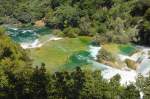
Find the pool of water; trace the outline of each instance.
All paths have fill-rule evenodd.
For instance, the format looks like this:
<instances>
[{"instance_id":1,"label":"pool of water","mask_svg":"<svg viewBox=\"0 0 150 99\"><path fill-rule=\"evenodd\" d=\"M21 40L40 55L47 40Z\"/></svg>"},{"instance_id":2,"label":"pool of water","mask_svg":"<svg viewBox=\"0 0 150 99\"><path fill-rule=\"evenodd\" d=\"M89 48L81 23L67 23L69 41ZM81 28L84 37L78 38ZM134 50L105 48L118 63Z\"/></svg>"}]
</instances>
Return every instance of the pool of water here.
<instances>
[{"instance_id":1,"label":"pool of water","mask_svg":"<svg viewBox=\"0 0 150 99\"><path fill-rule=\"evenodd\" d=\"M92 44L86 46L88 46L88 49L83 51L80 51L76 52L70 56L66 64L65 63L65 67L70 68L71 68L71 69L76 67L79 66L79 67L84 66L90 64L92 67L92 63L94 66L95 64L93 64L93 60L94 61L96 61L97 57L97 55L99 51L101 48L100 46L90 45Z\"/></svg>"},{"instance_id":2,"label":"pool of water","mask_svg":"<svg viewBox=\"0 0 150 99\"><path fill-rule=\"evenodd\" d=\"M89 51L78 51L80 52L76 52L69 57L67 62L65 62L67 63L63 65L68 69L73 69L78 66L79 67L89 64L89 63L88 59L89 61L92 57Z\"/></svg>"},{"instance_id":3,"label":"pool of water","mask_svg":"<svg viewBox=\"0 0 150 99\"><path fill-rule=\"evenodd\" d=\"M19 27L9 26L4 26L6 29L8 35L15 41L19 43L27 42L25 43L30 42L32 42L39 38L39 37L43 35L50 34L51 32L51 30L49 28L45 27L40 28L32 27L21 27L17 28Z\"/></svg>"},{"instance_id":4,"label":"pool of water","mask_svg":"<svg viewBox=\"0 0 150 99\"><path fill-rule=\"evenodd\" d=\"M136 51L136 47L134 45L128 44L124 44L126 45L120 45L119 47L121 55L122 54L131 56L129 55L131 55Z\"/></svg>"}]
</instances>

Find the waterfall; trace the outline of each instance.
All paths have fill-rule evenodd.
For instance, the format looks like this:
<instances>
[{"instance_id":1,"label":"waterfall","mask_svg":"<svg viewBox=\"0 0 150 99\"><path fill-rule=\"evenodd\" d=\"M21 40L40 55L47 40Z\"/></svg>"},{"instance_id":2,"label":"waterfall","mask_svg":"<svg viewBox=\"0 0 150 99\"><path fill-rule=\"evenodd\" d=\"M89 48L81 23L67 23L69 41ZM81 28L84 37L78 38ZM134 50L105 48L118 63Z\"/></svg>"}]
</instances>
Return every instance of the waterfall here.
<instances>
[{"instance_id":1,"label":"waterfall","mask_svg":"<svg viewBox=\"0 0 150 99\"><path fill-rule=\"evenodd\" d=\"M136 71L134 70L128 70L122 69L122 70L114 68L110 66L97 62L94 60L90 60L90 63L92 63L93 68L98 69L100 69L102 71L102 75L104 79L108 79L108 80L110 79L117 74L119 74L121 77L121 81L119 82L123 85L127 85L131 83L135 83L137 75ZM89 50L93 58L96 59L98 53L101 48L102 47L93 46L88 47L90 48Z\"/></svg>"}]
</instances>

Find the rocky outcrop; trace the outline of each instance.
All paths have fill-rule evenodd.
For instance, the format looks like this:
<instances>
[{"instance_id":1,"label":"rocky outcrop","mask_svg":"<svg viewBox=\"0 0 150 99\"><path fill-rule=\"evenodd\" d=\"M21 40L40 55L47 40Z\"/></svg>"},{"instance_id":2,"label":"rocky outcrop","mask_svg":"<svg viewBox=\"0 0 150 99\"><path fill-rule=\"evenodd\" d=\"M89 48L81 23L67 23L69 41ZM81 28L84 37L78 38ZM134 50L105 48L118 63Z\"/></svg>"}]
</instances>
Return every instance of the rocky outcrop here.
<instances>
[{"instance_id":1,"label":"rocky outcrop","mask_svg":"<svg viewBox=\"0 0 150 99\"><path fill-rule=\"evenodd\" d=\"M43 20L39 20L35 22L35 26L38 27L44 27L45 26L45 22Z\"/></svg>"}]
</instances>

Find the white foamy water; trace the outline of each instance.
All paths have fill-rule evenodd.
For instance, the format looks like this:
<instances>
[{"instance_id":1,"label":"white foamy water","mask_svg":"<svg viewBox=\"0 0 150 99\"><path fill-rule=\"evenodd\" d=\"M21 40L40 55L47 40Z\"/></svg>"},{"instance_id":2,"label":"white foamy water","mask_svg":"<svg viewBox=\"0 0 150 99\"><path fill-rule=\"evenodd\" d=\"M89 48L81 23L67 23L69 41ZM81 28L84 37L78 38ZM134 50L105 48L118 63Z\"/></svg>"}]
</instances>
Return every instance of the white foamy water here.
<instances>
[{"instance_id":1,"label":"white foamy water","mask_svg":"<svg viewBox=\"0 0 150 99\"><path fill-rule=\"evenodd\" d=\"M22 30L22 33L27 33L27 32L31 33L35 32L32 30Z\"/></svg>"},{"instance_id":2,"label":"white foamy water","mask_svg":"<svg viewBox=\"0 0 150 99\"><path fill-rule=\"evenodd\" d=\"M130 59L134 61L137 61L140 57L142 60L142 61L139 65L137 69L138 70L134 70L128 69L129 70L124 69L120 70L120 69L113 68L110 66L109 66L99 63L95 61L91 61L92 65L97 69L99 69L103 72L102 73L103 78L108 80L110 79L117 74L119 74L121 76L121 80L120 81L121 85L128 85L132 83L135 83L136 81L136 79L139 73L146 77L147 76L149 75L150 69L150 63L149 54L148 56L150 49L149 47L137 46L138 50L139 48L140 50L141 51L134 54L131 56L124 55L120 54L118 55L121 61L125 61L125 59ZM101 49L95 48L91 46L90 49L91 55L94 57L96 57L98 53L98 51ZM140 91L140 99L143 99L144 93Z\"/></svg>"},{"instance_id":3,"label":"white foamy water","mask_svg":"<svg viewBox=\"0 0 150 99\"><path fill-rule=\"evenodd\" d=\"M110 79L117 74L119 74L121 77L121 82L120 80L121 85L129 85L131 83L135 83L136 82L137 72L134 70L122 70L114 68L113 68L110 66L105 65L94 61L92 61L93 66L97 69L98 69L102 70L102 74L103 78L109 80Z\"/></svg>"},{"instance_id":4,"label":"white foamy water","mask_svg":"<svg viewBox=\"0 0 150 99\"><path fill-rule=\"evenodd\" d=\"M135 83L136 81L137 75L136 71L132 70L128 71L126 70L122 70L111 68L113 69L109 69L102 71L102 74L105 79L109 79L116 75L117 74L119 74L121 76L121 80L120 81L121 85L128 85L132 83Z\"/></svg>"},{"instance_id":5,"label":"white foamy water","mask_svg":"<svg viewBox=\"0 0 150 99\"><path fill-rule=\"evenodd\" d=\"M20 44L23 49L26 49L37 48L41 47L47 43L47 42L52 41L59 40L63 38L52 36L47 40L42 42L41 43L39 39L36 39L35 41L27 43L22 43Z\"/></svg>"},{"instance_id":6,"label":"white foamy water","mask_svg":"<svg viewBox=\"0 0 150 99\"><path fill-rule=\"evenodd\" d=\"M120 60L123 61L125 61L127 59L134 60L132 61L137 61L138 59L141 55L141 53L136 53L131 56L129 56L121 54L118 55Z\"/></svg>"},{"instance_id":7,"label":"white foamy water","mask_svg":"<svg viewBox=\"0 0 150 99\"><path fill-rule=\"evenodd\" d=\"M142 74L144 76L148 76L150 71L150 59L144 59L137 69L137 72Z\"/></svg>"},{"instance_id":8,"label":"white foamy water","mask_svg":"<svg viewBox=\"0 0 150 99\"><path fill-rule=\"evenodd\" d=\"M144 93L140 91L140 99L143 99L144 95Z\"/></svg>"},{"instance_id":9,"label":"white foamy water","mask_svg":"<svg viewBox=\"0 0 150 99\"><path fill-rule=\"evenodd\" d=\"M28 43L22 43L20 44L23 49L24 49L37 48L42 46L42 45L38 39L35 40L35 41Z\"/></svg>"},{"instance_id":10,"label":"white foamy water","mask_svg":"<svg viewBox=\"0 0 150 99\"><path fill-rule=\"evenodd\" d=\"M15 31L19 29L18 28L12 27L10 27L10 29L15 30ZM6 25L6 27L7 27L7 26Z\"/></svg>"},{"instance_id":11,"label":"white foamy water","mask_svg":"<svg viewBox=\"0 0 150 99\"><path fill-rule=\"evenodd\" d=\"M134 70L124 70L126 69L121 70L119 69L113 68L110 66L105 65L97 62L93 60L90 60L91 64L92 62L93 67L97 68L95 69L100 69L102 71L102 75L104 79L108 79L108 80L110 79L117 74L119 74L121 77L121 81L119 82L123 85L127 85L131 83L135 83L137 75L137 72ZM98 59L97 58L98 53L101 48L102 47L90 46L89 45L89 50L91 54L91 55L94 59ZM129 57L124 57L127 58Z\"/></svg>"},{"instance_id":12,"label":"white foamy water","mask_svg":"<svg viewBox=\"0 0 150 99\"><path fill-rule=\"evenodd\" d=\"M90 51L92 58L93 56L93 59L97 60L97 56L99 51L101 48L100 46L94 46L90 45L89 48L89 53Z\"/></svg>"},{"instance_id":13,"label":"white foamy water","mask_svg":"<svg viewBox=\"0 0 150 99\"><path fill-rule=\"evenodd\" d=\"M139 59L140 61L136 71L137 72L143 75L143 76L147 76L150 71L150 63L149 54L148 56L150 49L150 47L138 46L136 46L138 50L139 48L140 51L136 53L131 56L124 55L120 54L118 55L121 61L125 61L125 59L129 59L134 61L137 62L138 62Z\"/></svg>"}]
</instances>

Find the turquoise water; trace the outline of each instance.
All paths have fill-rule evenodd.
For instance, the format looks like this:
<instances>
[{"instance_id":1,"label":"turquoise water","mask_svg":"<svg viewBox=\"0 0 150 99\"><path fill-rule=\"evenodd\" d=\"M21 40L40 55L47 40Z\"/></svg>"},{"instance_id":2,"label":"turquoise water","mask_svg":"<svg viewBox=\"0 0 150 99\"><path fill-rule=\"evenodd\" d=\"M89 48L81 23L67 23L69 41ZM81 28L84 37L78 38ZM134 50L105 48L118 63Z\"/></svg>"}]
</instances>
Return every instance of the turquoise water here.
<instances>
[{"instance_id":1,"label":"turquoise water","mask_svg":"<svg viewBox=\"0 0 150 99\"><path fill-rule=\"evenodd\" d=\"M9 26L5 26L7 33L12 39L18 43L26 43L30 42L29 43L36 40L36 39L41 38L48 34L51 34L51 30L45 27L41 28L31 27L33 26L27 27L17 27ZM71 56L70 55L67 62L65 62L67 63L62 66L65 66L67 68L74 68L78 66L80 66L81 68L81 66L89 64L88 61L91 57L91 56L90 52L86 51L81 51L73 53ZM90 42L88 40L82 39L78 39L89 46Z\"/></svg>"},{"instance_id":2,"label":"turquoise water","mask_svg":"<svg viewBox=\"0 0 150 99\"><path fill-rule=\"evenodd\" d=\"M92 58L90 52L86 51L81 51L77 52L70 56L66 64L63 65L68 69L68 68L71 69L72 69L78 66L80 67L85 65L89 64L89 63L88 59L89 60Z\"/></svg>"},{"instance_id":3,"label":"turquoise water","mask_svg":"<svg viewBox=\"0 0 150 99\"><path fill-rule=\"evenodd\" d=\"M51 30L49 28L45 27L41 28L31 27L19 27L19 28L11 26L5 26L7 33L13 40L19 43L26 42L31 42L39 38L39 37L43 35L50 34L51 32Z\"/></svg>"},{"instance_id":4,"label":"turquoise water","mask_svg":"<svg viewBox=\"0 0 150 99\"><path fill-rule=\"evenodd\" d=\"M128 55L129 55L129 56L133 54L136 50L135 46L128 44L124 45L120 45L119 48L121 52L121 54Z\"/></svg>"}]
</instances>

